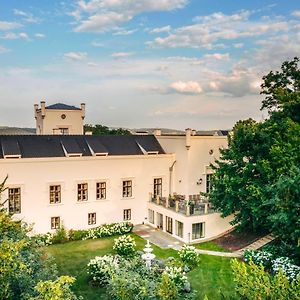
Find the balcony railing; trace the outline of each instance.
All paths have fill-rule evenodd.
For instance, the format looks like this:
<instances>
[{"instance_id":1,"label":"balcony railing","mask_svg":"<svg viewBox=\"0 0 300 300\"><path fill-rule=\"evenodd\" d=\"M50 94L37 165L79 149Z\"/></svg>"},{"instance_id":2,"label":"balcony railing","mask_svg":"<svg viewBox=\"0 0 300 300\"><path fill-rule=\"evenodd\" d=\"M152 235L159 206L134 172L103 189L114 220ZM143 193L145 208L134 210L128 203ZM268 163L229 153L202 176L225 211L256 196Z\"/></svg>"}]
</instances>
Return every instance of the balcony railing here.
<instances>
[{"instance_id":1,"label":"balcony railing","mask_svg":"<svg viewBox=\"0 0 300 300\"><path fill-rule=\"evenodd\" d=\"M175 195L168 197L152 196L154 195L150 194L150 202L157 204L166 208L185 215L188 216L203 215L212 213L216 212L207 198L199 194L195 195L189 195L187 201L185 195Z\"/></svg>"}]
</instances>

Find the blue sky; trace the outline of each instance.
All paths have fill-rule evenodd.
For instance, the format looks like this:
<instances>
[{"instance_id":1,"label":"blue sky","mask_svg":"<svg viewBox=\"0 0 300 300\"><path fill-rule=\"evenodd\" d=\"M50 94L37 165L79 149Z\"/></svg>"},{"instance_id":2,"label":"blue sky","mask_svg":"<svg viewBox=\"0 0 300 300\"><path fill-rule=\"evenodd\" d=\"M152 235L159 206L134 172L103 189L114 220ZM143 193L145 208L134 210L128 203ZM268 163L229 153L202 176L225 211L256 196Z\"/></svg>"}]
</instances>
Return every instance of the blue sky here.
<instances>
[{"instance_id":1,"label":"blue sky","mask_svg":"<svg viewBox=\"0 0 300 300\"><path fill-rule=\"evenodd\" d=\"M1 125L34 127L33 104L43 100L48 104L63 102L74 105L87 102L87 122L112 126L135 127L156 127L208 129L231 128L237 120L251 117L259 120L265 115L259 111L261 98L258 91L262 76L270 70L279 68L282 62L300 54L300 1L224 0L86 0L80 1L0 0L0 115Z\"/></svg>"}]
</instances>

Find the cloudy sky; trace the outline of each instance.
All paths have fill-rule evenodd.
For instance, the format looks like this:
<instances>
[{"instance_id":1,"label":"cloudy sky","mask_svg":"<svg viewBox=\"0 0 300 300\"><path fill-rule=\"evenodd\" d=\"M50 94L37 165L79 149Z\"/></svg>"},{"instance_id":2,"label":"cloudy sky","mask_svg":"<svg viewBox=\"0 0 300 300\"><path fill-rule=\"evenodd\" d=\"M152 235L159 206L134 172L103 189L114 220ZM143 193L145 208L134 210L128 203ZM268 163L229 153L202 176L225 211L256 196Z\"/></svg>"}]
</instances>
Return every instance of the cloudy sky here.
<instances>
[{"instance_id":1,"label":"cloudy sky","mask_svg":"<svg viewBox=\"0 0 300 300\"><path fill-rule=\"evenodd\" d=\"M84 101L87 106L87 122L121 127L155 127L208 129L229 128L238 120L250 117L261 120L264 114L259 111L261 97L258 92L262 76L272 69L277 69L283 61L300 55L300 0L256 0L84 0L78 1L0 0L0 125L34 127L33 104L43 100L48 104L59 102L77 105Z\"/></svg>"}]
</instances>

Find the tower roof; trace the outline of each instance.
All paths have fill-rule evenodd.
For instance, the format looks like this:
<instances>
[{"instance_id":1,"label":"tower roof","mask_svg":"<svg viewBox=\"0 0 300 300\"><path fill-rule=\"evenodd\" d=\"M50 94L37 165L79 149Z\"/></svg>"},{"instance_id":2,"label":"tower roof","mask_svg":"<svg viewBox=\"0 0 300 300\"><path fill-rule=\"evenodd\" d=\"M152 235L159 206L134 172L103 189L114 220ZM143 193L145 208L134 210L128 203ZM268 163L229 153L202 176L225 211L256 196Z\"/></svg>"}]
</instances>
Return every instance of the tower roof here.
<instances>
[{"instance_id":1,"label":"tower roof","mask_svg":"<svg viewBox=\"0 0 300 300\"><path fill-rule=\"evenodd\" d=\"M47 109L62 110L80 110L80 108L73 106L61 103L55 103L57 104L50 105L45 108Z\"/></svg>"}]
</instances>

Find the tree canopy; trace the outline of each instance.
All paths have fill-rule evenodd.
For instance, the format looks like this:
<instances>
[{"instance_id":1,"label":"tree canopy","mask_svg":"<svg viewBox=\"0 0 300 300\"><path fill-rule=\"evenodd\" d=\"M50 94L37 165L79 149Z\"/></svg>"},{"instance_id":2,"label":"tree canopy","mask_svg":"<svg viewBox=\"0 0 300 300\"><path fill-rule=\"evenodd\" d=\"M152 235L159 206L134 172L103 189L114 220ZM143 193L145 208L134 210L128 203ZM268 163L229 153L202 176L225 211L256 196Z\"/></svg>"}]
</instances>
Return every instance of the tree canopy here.
<instances>
[{"instance_id":1,"label":"tree canopy","mask_svg":"<svg viewBox=\"0 0 300 300\"><path fill-rule=\"evenodd\" d=\"M87 124L85 125L84 126L84 131L86 132L90 131L94 135L129 135L131 134L129 130L121 128L111 129L108 127L103 125L95 124L97 125Z\"/></svg>"},{"instance_id":2,"label":"tree canopy","mask_svg":"<svg viewBox=\"0 0 300 300\"><path fill-rule=\"evenodd\" d=\"M220 210L223 216L234 214L233 224L237 225L241 228L250 228L254 230L270 230L279 237L296 246L300 235L300 182L299 178L300 170L300 80L299 59L295 58L291 61L282 63L281 71L271 72L263 77L263 81L261 94L267 95L262 102L262 109L267 109L269 118L262 122L257 122L251 119L236 122L231 134L228 139L228 149L221 150L221 156L213 166L215 173L212 182L212 190L210 194L210 199L214 206Z\"/></svg>"}]
</instances>

